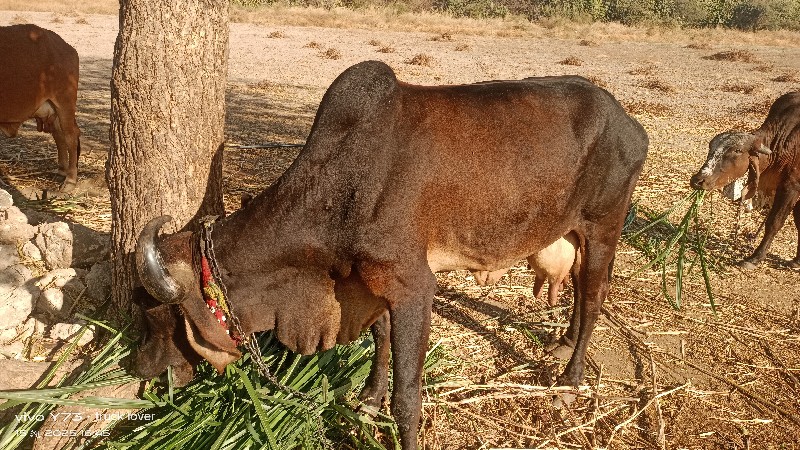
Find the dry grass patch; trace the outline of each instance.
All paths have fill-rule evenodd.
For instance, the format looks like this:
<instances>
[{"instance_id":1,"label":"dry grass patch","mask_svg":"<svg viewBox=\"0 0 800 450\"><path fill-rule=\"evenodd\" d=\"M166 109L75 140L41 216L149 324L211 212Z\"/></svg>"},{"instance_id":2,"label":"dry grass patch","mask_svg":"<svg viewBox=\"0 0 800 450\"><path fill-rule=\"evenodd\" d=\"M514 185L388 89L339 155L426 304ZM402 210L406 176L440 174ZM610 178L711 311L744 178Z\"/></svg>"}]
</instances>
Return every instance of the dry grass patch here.
<instances>
[{"instance_id":1,"label":"dry grass patch","mask_svg":"<svg viewBox=\"0 0 800 450\"><path fill-rule=\"evenodd\" d=\"M594 47L598 45L596 42L588 39L581 39L578 44L581 46Z\"/></svg>"},{"instance_id":2,"label":"dry grass patch","mask_svg":"<svg viewBox=\"0 0 800 450\"><path fill-rule=\"evenodd\" d=\"M559 62L559 64L563 65L578 66L582 66L584 62L580 59L574 56L570 56Z\"/></svg>"},{"instance_id":3,"label":"dry grass patch","mask_svg":"<svg viewBox=\"0 0 800 450\"><path fill-rule=\"evenodd\" d=\"M55 23L60 24L58 23L63 23L63 19L59 16L54 14L51 19L51 23Z\"/></svg>"},{"instance_id":4,"label":"dry grass patch","mask_svg":"<svg viewBox=\"0 0 800 450\"><path fill-rule=\"evenodd\" d=\"M326 59L337 60L341 58L341 52L337 49L332 47L330 48L320 54L321 57Z\"/></svg>"},{"instance_id":5,"label":"dry grass patch","mask_svg":"<svg viewBox=\"0 0 800 450\"><path fill-rule=\"evenodd\" d=\"M75 24L87 25L90 22L84 17L80 17L75 20Z\"/></svg>"},{"instance_id":6,"label":"dry grass patch","mask_svg":"<svg viewBox=\"0 0 800 450\"><path fill-rule=\"evenodd\" d=\"M663 117L669 114L672 110L667 106L659 103L655 103L642 100L636 100L634 101L624 101L620 103L628 113L634 115L645 115L645 114L658 117Z\"/></svg>"},{"instance_id":7,"label":"dry grass patch","mask_svg":"<svg viewBox=\"0 0 800 450\"><path fill-rule=\"evenodd\" d=\"M774 68L774 66L770 64L765 64L754 67L753 70L763 73L771 72Z\"/></svg>"},{"instance_id":8,"label":"dry grass patch","mask_svg":"<svg viewBox=\"0 0 800 450\"><path fill-rule=\"evenodd\" d=\"M430 40L440 42L449 42L454 40L453 36L450 32L445 32L438 35L432 37Z\"/></svg>"},{"instance_id":9,"label":"dry grass patch","mask_svg":"<svg viewBox=\"0 0 800 450\"><path fill-rule=\"evenodd\" d=\"M470 48L468 44L461 43L463 44L459 44L455 47L455 51L465 51L469 49Z\"/></svg>"},{"instance_id":10,"label":"dry grass patch","mask_svg":"<svg viewBox=\"0 0 800 450\"><path fill-rule=\"evenodd\" d=\"M675 92L676 88L668 83L663 81L656 78L651 78L640 83L640 87L641 86L648 89L655 90L665 93L670 93Z\"/></svg>"},{"instance_id":11,"label":"dry grass patch","mask_svg":"<svg viewBox=\"0 0 800 450\"><path fill-rule=\"evenodd\" d=\"M283 32L279 31L274 31L268 34L268 38L284 38L285 36L285 34Z\"/></svg>"},{"instance_id":12,"label":"dry grass patch","mask_svg":"<svg viewBox=\"0 0 800 450\"><path fill-rule=\"evenodd\" d=\"M15 15L13 19L11 20L11 24L25 24L30 23L29 19L28 19L24 16L17 14L19 15Z\"/></svg>"},{"instance_id":13,"label":"dry grass patch","mask_svg":"<svg viewBox=\"0 0 800 450\"><path fill-rule=\"evenodd\" d=\"M793 72L788 72L780 75L771 79L771 81L777 82L788 83L792 83L800 81L800 77L798 77L797 73Z\"/></svg>"},{"instance_id":14,"label":"dry grass patch","mask_svg":"<svg viewBox=\"0 0 800 450\"><path fill-rule=\"evenodd\" d=\"M738 111L747 114L759 116L766 116L770 108L774 102L774 100L770 98L766 98L760 101L752 102L748 102L740 103L737 108Z\"/></svg>"},{"instance_id":15,"label":"dry grass patch","mask_svg":"<svg viewBox=\"0 0 800 450\"><path fill-rule=\"evenodd\" d=\"M381 46L377 51L381 53L394 53L395 51L396 50L392 47L387 45L385 46Z\"/></svg>"},{"instance_id":16,"label":"dry grass patch","mask_svg":"<svg viewBox=\"0 0 800 450\"><path fill-rule=\"evenodd\" d=\"M727 92L737 92L747 94L751 94L760 87L755 84L744 83L740 82L736 82L734 83L726 83L720 86L720 90Z\"/></svg>"},{"instance_id":17,"label":"dry grass patch","mask_svg":"<svg viewBox=\"0 0 800 450\"><path fill-rule=\"evenodd\" d=\"M705 42L693 42L684 47L688 49L705 50L709 50L713 48L711 45Z\"/></svg>"},{"instance_id":18,"label":"dry grass patch","mask_svg":"<svg viewBox=\"0 0 800 450\"><path fill-rule=\"evenodd\" d=\"M719 61L744 62L750 63L758 61L753 53L749 51L745 50L732 50L730 51L725 51L702 57L705 59Z\"/></svg>"},{"instance_id":19,"label":"dry grass patch","mask_svg":"<svg viewBox=\"0 0 800 450\"><path fill-rule=\"evenodd\" d=\"M645 65L633 69L627 72L628 74L637 76L638 75L650 76L654 74L657 68L653 65Z\"/></svg>"},{"instance_id":20,"label":"dry grass patch","mask_svg":"<svg viewBox=\"0 0 800 450\"><path fill-rule=\"evenodd\" d=\"M431 56L423 53L421 53L414 56L414 57L407 61L407 64L427 67L432 65L433 59Z\"/></svg>"},{"instance_id":21,"label":"dry grass patch","mask_svg":"<svg viewBox=\"0 0 800 450\"><path fill-rule=\"evenodd\" d=\"M372 39L367 42L368 45L375 46L379 47L384 45L380 42L381 41L374 39Z\"/></svg>"},{"instance_id":22,"label":"dry grass patch","mask_svg":"<svg viewBox=\"0 0 800 450\"><path fill-rule=\"evenodd\" d=\"M585 78L594 84L602 88L608 88L608 85L604 80L597 76L593 75L586 75Z\"/></svg>"},{"instance_id":23,"label":"dry grass patch","mask_svg":"<svg viewBox=\"0 0 800 450\"><path fill-rule=\"evenodd\" d=\"M266 80L263 80L258 82L249 84L247 86L252 89L257 90L266 91L271 90L276 86L273 84Z\"/></svg>"},{"instance_id":24,"label":"dry grass patch","mask_svg":"<svg viewBox=\"0 0 800 450\"><path fill-rule=\"evenodd\" d=\"M303 46L303 48L321 49L322 47L323 46L319 43L315 41L311 41Z\"/></svg>"}]
</instances>

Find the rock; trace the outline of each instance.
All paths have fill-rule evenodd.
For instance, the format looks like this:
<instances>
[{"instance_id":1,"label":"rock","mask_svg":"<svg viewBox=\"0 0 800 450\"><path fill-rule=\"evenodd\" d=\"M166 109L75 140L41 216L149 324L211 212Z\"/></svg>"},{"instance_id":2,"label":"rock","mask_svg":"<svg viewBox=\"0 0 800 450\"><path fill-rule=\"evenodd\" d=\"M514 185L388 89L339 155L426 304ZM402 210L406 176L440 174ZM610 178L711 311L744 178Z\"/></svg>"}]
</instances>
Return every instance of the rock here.
<instances>
[{"instance_id":1,"label":"rock","mask_svg":"<svg viewBox=\"0 0 800 450\"><path fill-rule=\"evenodd\" d=\"M0 390L12 390L29 389L34 388L48 370L53 366L53 362L14 361L0 360L0 371L4 376L0 378ZM57 381L62 379L64 375L73 371L81 362L77 360L68 360L58 369L51 385Z\"/></svg>"},{"instance_id":2,"label":"rock","mask_svg":"<svg viewBox=\"0 0 800 450\"><path fill-rule=\"evenodd\" d=\"M25 348L25 343L21 340L16 340L8 344L0 345L0 353L4 356L9 359L22 359Z\"/></svg>"},{"instance_id":3,"label":"rock","mask_svg":"<svg viewBox=\"0 0 800 450\"><path fill-rule=\"evenodd\" d=\"M37 233L34 239L34 242L41 252L44 261L48 269L70 268L72 260L72 250L73 238L72 233L68 225L62 222L40 224L37 228Z\"/></svg>"},{"instance_id":4,"label":"rock","mask_svg":"<svg viewBox=\"0 0 800 450\"><path fill-rule=\"evenodd\" d=\"M103 261L97 263L92 266L88 274L86 275L85 280L87 287L87 294L92 298L100 302L102 302L111 296L111 280L112 274L110 261Z\"/></svg>"},{"instance_id":5,"label":"rock","mask_svg":"<svg viewBox=\"0 0 800 450\"><path fill-rule=\"evenodd\" d=\"M26 215L21 212L17 207L12 206L4 210L0 211L0 243L11 244L16 244L32 239L35 233L35 227L29 224Z\"/></svg>"},{"instance_id":6,"label":"rock","mask_svg":"<svg viewBox=\"0 0 800 450\"><path fill-rule=\"evenodd\" d=\"M65 287L73 280L85 274L84 270L69 268L65 268L61 269L56 269L46 273L39 278L35 283L43 289L51 287L55 287L60 289Z\"/></svg>"},{"instance_id":7,"label":"rock","mask_svg":"<svg viewBox=\"0 0 800 450\"><path fill-rule=\"evenodd\" d=\"M28 267L22 264L16 264L0 270L0 299L6 294L25 283L25 281L32 277L32 272Z\"/></svg>"},{"instance_id":8,"label":"rock","mask_svg":"<svg viewBox=\"0 0 800 450\"><path fill-rule=\"evenodd\" d=\"M86 272L70 268L71 269L58 269L47 273L34 283L42 290L42 294L36 306L36 311L56 317L60 319L66 319L71 313L76 302L86 289L85 285L77 278Z\"/></svg>"},{"instance_id":9,"label":"rock","mask_svg":"<svg viewBox=\"0 0 800 450\"><path fill-rule=\"evenodd\" d=\"M0 189L0 211L5 211L13 205L13 199L10 193L4 190Z\"/></svg>"},{"instance_id":10,"label":"rock","mask_svg":"<svg viewBox=\"0 0 800 450\"><path fill-rule=\"evenodd\" d=\"M16 327L24 322L32 312L42 291L36 286L32 280L29 281L5 293L0 292L0 330Z\"/></svg>"},{"instance_id":11,"label":"rock","mask_svg":"<svg viewBox=\"0 0 800 450\"><path fill-rule=\"evenodd\" d=\"M35 334L42 335L46 324L33 317L29 317L21 326L19 330L18 328L19 335L18 339L24 340L29 338Z\"/></svg>"},{"instance_id":12,"label":"rock","mask_svg":"<svg viewBox=\"0 0 800 450\"><path fill-rule=\"evenodd\" d=\"M73 241L71 267L87 268L100 261L108 259L110 253L111 243L109 234L97 232L87 227L77 224L72 226Z\"/></svg>"},{"instance_id":13,"label":"rock","mask_svg":"<svg viewBox=\"0 0 800 450\"><path fill-rule=\"evenodd\" d=\"M0 221L7 222L14 224L27 224L29 223L27 215L21 211L18 207L12 206L0 212Z\"/></svg>"},{"instance_id":14,"label":"rock","mask_svg":"<svg viewBox=\"0 0 800 450\"><path fill-rule=\"evenodd\" d=\"M50 330L50 337L53 339L58 339L64 341L71 341L76 338L78 334L84 325L76 323L57 323L52 326ZM86 330L77 343L80 347L87 344L94 338L95 325L89 325Z\"/></svg>"},{"instance_id":15,"label":"rock","mask_svg":"<svg viewBox=\"0 0 800 450\"><path fill-rule=\"evenodd\" d=\"M42 261L42 256L41 252L36 245L29 241L23 244L22 249L22 256L30 260L37 261Z\"/></svg>"},{"instance_id":16,"label":"rock","mask_svg":"<svg viewBox=\"0 0 800 450\"><path fill-rule=\"evenodd\" d=\"M0 245L0 272L10 266L16 265L20 262L20 258L18 249L16 245L8 244L4 245Z\"/></svg>"},{"instance_id":17,"label":"rock","mask_svg":"<svg viewBox=\"0 0 800 450\"><path fill-rule=\"evenodd\" d=\"M0 330L0 345L5 345L16 339L20 335L19 331L15 328L9 328L4 330Z\"/></svg>"}]
</instances>

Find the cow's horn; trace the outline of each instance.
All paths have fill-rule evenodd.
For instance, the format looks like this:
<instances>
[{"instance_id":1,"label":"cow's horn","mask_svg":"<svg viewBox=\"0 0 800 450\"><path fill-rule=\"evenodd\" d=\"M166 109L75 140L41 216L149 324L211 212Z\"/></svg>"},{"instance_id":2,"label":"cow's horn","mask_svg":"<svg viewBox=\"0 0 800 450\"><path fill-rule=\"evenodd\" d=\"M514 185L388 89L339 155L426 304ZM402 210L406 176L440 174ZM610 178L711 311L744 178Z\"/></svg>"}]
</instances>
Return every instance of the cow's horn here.
<instances>
[{"instance_id":1,"label":"cow's horn","mask_svg":"<svg viewBox=\"0 0 800 450\"><path fill-rule=\"evenodd\" d=\"M185 289L171 277L165 267L156 243L156 237L162 226L172 220L172 216L162 216L151 220L146 225L138 237L136 252L136 263L141 283L150 294L163 303L171 304L180 303L184 297Z\"/></svg>"},{"instance_id":2,"label":"cow's horn","mask_svg":"<svg viewBox=\"0 0 800 450\"><path fill-rule=\"evenodd\" d=\"M770 155L772 152L772 150L766 146L765 146L762 142L757 150L756 149L757 153L758 153L766 155Z\"/></svg>"}]
</instances>

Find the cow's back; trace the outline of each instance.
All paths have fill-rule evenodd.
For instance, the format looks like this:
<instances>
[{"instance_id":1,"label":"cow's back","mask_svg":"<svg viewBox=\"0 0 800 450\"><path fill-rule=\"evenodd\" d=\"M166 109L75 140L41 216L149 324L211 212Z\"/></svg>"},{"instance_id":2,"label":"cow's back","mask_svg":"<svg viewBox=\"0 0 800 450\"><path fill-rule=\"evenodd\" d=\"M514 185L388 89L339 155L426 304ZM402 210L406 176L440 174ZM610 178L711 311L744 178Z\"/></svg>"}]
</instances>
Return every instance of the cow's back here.
<instances>
[{"instance_id":1,"label":"cow's back","mask_svg":"<svg viewBox=\"0 0 800 450\"><path fill-rule=\"evenodd\" d=\"M55 33L31 24L0 27L0 102L0 121L5 122L23 121L28 119L43 101L57 96L71 98L77 98L79 62L77 51Z\"/></svg>"}]
</instances>

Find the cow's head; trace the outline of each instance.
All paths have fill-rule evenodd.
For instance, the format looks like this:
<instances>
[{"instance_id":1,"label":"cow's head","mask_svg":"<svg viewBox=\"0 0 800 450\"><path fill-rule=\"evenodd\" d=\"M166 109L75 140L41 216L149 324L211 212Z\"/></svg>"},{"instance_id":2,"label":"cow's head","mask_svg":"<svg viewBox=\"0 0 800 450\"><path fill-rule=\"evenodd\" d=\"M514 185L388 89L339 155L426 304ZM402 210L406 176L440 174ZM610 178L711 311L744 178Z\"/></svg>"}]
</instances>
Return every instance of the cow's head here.
<instances>
[{"instance_id":1,"label":"cow's head","mask_svg":"<svg viewBox=\"0 0 800 450\"><path fill-rule=\"evenodd\" d=\"M710 142L707 160L697 173L691 177L690 185L696 189L711 190L720 189L747 175L747 179L741 194L741 198L748 199L755 195L758 184L759 168L758 159L759 155L768 155L772 152L756 135L740 132L727 132L716 135Z\"/></svg>"},{"instance_id":2,"label":"cow's head","mask_svg":"<svg viewBox=\"0 0 800 450\"><path fill-rule=\"evenodd\" d=\"M221 373L226 365L238 359L241 355L235 343L206 306L201 290L199 267L195 250L197 244L192 233L184 232L168 236L157 242L157 235L161 227L172 219L168 215L151 220L144 228L137 243L136 262L141 283L150 295L158 301L157 306L143 305L145 319L143 337L135 359L135 372L141 376L154 376L164 372L170 364L176 371L176 384L184 384L191 379L191 371L187 379L186 371L205 358Z\"/></svg>"}]
</instances>

